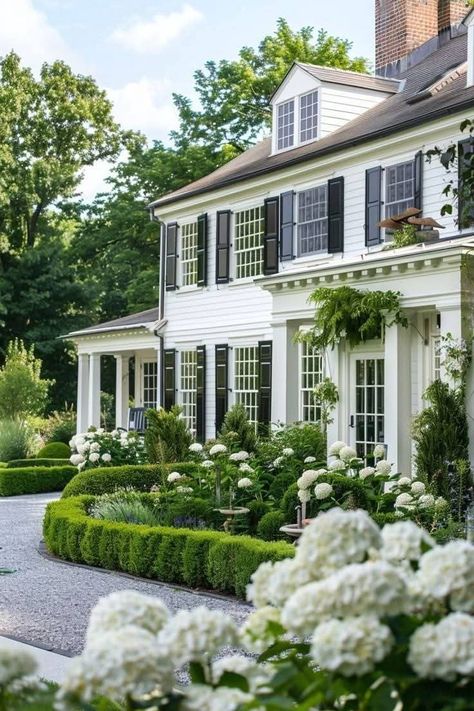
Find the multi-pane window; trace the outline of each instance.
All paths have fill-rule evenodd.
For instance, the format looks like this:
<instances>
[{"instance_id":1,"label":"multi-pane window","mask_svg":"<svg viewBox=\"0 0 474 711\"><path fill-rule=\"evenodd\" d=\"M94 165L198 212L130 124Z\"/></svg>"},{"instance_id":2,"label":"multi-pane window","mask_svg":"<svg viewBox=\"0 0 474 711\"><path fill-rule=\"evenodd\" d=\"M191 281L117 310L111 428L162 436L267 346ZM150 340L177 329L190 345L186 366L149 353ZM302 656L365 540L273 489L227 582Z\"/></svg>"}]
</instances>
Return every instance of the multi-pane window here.
<instances>
[{"instance_id":1,"label":"multi-pane window","mask_svg":"<svg viewBox=\"0 0 474 711\"><path fill-rule=\"evenodd\" d=\"M157 367L157 361L147 361L143 363L143 407L146 409L151 408L155 408L157 403L157 376L158 372Z\"/></svg>"},{"instance_id":2,"label":"multi-pane window","mask_svg":"<svg viewBox=\"0 0 474 711\"><path fill-rule=\"evenodd\" d=\"M294 99L281 104L277 108L277 144L278 150L284 149L293 146L294 140L294 124L295 122Z\"/></svg>"},{"instance_id":3,"label":"multi-pane window","mask_svg":"<svg viewBox=\"0 0 474 711\"><path fill-rule=\"evenodd\" d=\"M441 378L441 338L438 334L432 337L432 381L437 380Z\"/></svg>"},{"instance_id":4,"label":"multi-pane window","mask_svg":"<svg viewBox=\"0 0 474 711\"><path fill-rule=\"evenodd\" d=\"M301 343L300 358L300 416L302 421L307 422L318 422L321 417L321 408L314 398L314 388L322 381L323 375L323 359L321 353L305 342Z\"/></svg>"},{"instance_id":5,"label":"multi-pane window","mask_svg":"<svg viewBox=\"0 0 474 711\"><path fill-rule=\"evenodd\" d=\"M189 286L197 284L197 248L198 226L197 222L192 222L180 226L181 234L181 264L182 286Z\"/></svg>"},{"instance_id":6,"label":"multi-pane window","mask_svg":"<svg viewBox=\"0 0 474 711\"><path fill-rule=\"evenodd\" d=\"M318 91L314 91L300 97L300 142L305 142L317 138L318 120Z\"/></svg>"},{"instance_id":7,"label":"multi-pane window","mask_svg":"<svg viewBox=\"0 0 474 711\"><path fill-rule=\"evenodd\" d=\"M193 350L181 351L180 358L180 381L181 403L183 410L183 416L189 430L194 434L196 430L196 413L197 391L197 353L195 349Z\"/></svg>"},{"instance_id":8,"label":"multi-pane window","mask_svg":"<svg viewBox=\"0 0 474 711\"><path fill-rule=\"evenodd\" d=\"M235 402L243 405L247 412L249 421L256 425L258 417L258 346L246 346L234 348L234 388Z\"/></svg>"},{"instance_id":9,"label":"multi-pane window","mask_svg":"<svg viewBox=\"0 0 474 711\"><path fill-rule=\"evenodd\" d=\"M385 217L387 218L402 213L407 209L414 206L414 161L410 161L385 168L386 182Z\"/></svg>"},{"instance_id":10,"label":"multi-pane window","mask_svg":"<svg viewBox=\"0 0 474 711\"><path fill-rule=\"evenodd\" d=\"M321 251L327 250L328 229L327 210L327 185L317 187L302 191L298 195L298 235L299 255L305 255Z\"/></svg>"},{"instance_id":11,"label":"multi-pane window","mask_svg":"<svg viewBox=\"0 0 474 711\"><path fill-rule=\"evenodd\" d=\"M359 457L364 458L373 452L375 445L384 443L384 358L362 358L356 360L356 398L355 429L356 449Z\"/></svg>"},{"instance_id":12,"label":"multi-pane window","mask_svg":"<svg viewBox=\"0 0 474 711\"><path fill-rule=\"evenodd\" d=\"M262 271L263 251L263 240L264 222L263 207L261 206L240 211L235 214L235 233L234 246L236 278L254 277L260 275Z\"/></svg>"}]
</instances>

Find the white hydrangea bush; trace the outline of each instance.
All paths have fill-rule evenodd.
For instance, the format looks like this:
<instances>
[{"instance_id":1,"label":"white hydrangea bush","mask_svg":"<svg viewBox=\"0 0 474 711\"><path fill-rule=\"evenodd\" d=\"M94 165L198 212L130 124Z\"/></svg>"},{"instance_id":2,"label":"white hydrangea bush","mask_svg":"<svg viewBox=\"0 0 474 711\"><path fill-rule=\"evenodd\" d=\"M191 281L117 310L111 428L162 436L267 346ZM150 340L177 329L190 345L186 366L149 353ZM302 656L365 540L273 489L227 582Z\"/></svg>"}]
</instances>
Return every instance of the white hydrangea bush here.
<instances>
[{"instance_id":1,"label":"white hydrangea bush","mask_svg":"<svg viewBox=\"0 0 474 711\"><path fill-rule=\"evenodd\" d=\"M143 436L133 431L117 430L107 432L101 428L73 436L69 443L71 451L70 463L77 467L79 471L94 468L108 466L118 466L126 464L141 464L147 461L145 445Z\"/></svg>"},{"instance_id":2,"label":"white hydrangea bush","mask_svg":"<svg viewBox=\"0 0 474 711\"><path fill-rule=\"evenodd\" d=\"M84 651L69 668L53 703L56 710L108 709L104 697L117 709L162 709L166 711L207 711L286 710L472 711L474 695L474 546L460 539L441 547L412 521L399 521L380 530L365 510L347 511L335 508L318 516L305 530L293 558L261 565L252 577L247 596L255 608L239 628L228 613L202 607L171 613L161 601L133 591L117 592L101 600L91 614ZM35 666L26 659L15 660L0 653L0 695L5 684L31 673Z\"/></svg>"}]
</instances>

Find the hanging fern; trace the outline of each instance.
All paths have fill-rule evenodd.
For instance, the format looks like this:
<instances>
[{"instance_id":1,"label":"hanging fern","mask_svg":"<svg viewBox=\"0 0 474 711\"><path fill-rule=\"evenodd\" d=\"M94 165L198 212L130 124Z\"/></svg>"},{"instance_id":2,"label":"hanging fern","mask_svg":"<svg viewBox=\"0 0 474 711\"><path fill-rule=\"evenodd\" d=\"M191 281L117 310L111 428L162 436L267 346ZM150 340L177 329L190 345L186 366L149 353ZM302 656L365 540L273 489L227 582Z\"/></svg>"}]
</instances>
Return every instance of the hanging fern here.
<instances>
[{"instance_id":1,"label":"hanging fern","mask_svg":"<svg viewBox=\"0 0 474 711\"><path fill-rule=\"evenodd\" d=\"M313 292L308 300L316 305L314 324L311 330L298 336L299 340L304 340L320 351L333 347L343 338L347 339L349 345L353 347L365 341L381 337L385 327L397 323L407 327L409 322L400 309L400 293L392 291L363 291L347 286L335 287L320 287Z\"/></svg>"}]
</instances>

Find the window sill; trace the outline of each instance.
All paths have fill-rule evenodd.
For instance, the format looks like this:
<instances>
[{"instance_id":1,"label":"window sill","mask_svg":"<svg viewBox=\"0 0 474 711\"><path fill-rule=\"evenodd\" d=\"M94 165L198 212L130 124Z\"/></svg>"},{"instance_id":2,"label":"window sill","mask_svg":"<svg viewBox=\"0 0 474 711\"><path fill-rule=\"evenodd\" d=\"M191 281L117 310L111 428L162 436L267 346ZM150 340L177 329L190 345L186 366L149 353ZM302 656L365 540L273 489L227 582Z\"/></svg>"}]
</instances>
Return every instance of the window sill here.
<instances>
[{"instance_id":1,"label":"window sill","mask_svg":"<svg viewBox=\"0 0 474 711\"><path fill-rule=\"evenodd\" d=\"M318 265L332 261L337 255L332 253L324 252L319 252L314 254L297 257L290 261L286 262L280 262L281 266L281 271L291 270L293 266L298 267L306 265Z\"/></svg>"},{"instance_id":2,"label":"window sill","mask_svg":"<svg viewBox=\"0 0 474 711\"><path fill-rule=\"evenodd\" d=\"M191 285L187 286L181 286L177 289L177 293L190 293L200 291L204 289L204 287L202 287L195 285Z\"/></svg>"},{"instance_id":3,"label":"window sill","mask_svg":"<svg viewBox=\"0 0 474 711\"><path fill-rule=\"evenodd\" d=\"M246 286L254 284L256 279L257 279L264 275L262 273L251 277L235 278L231 281L229 281L228 286L232 288L240 286Z\"/></svg>"}]
</instances>

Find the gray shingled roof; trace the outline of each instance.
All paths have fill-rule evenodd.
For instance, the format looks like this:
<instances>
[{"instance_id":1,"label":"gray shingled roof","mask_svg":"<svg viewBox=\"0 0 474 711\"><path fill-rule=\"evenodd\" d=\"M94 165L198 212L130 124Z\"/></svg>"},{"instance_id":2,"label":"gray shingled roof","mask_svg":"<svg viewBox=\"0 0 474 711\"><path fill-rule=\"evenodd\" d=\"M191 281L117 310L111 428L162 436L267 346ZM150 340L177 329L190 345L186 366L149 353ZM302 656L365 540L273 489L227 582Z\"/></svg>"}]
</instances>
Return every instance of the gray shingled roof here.
<instances>
[{"instance_id":1,"label":"gray shingled roof","mask_svg":"<svg viewBox=\"0 0 474 711\"><path fill-rule=\"evenodd\" d=\"M277 154L271 155L271 139L267 138L212 173L180 189L162 197L151 204L158 208L189 197L229 185L256 176L288 167L293 164L316 159L321 156L341 151L353 146L450 114L474 107L474 87L466 88L466 78L465 74L447 84L442 90L419 101L412 101L415 97L456 66L466 61L467 49L467 36L463 34L453 39L418 64L408 69L400 78L405 80L400 92L389 97L340 129L317 141Z\"/></svg>"},{"instance_id":2,"label":"gray shingled roof","mask_svg":"<svg viewBox=\"0 0 474 711\"><path fill-rule=\"evenodd\" d=\"M335 83L344 85L370 89L390 93L396 93L400 82L398 79L388 78L334 68L298 62L294 63L303 69L311 75L323 82L330 83Z\"/></svg>"},{"instance_id":3,"label":"gray shingled roof","mask_svg":"<svg viewBox=\"0 0 474 711\"><path fill-rule=\"evenodd\" d=\"M89 327L85 329L69 333L67 337L85 336L108 331L122 330L140 327L145 327L150 324L157 321L159 317L159 309L157 307L140 312Z\"/></svg>"}]
</instances>

